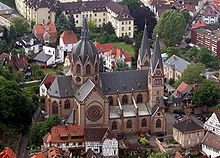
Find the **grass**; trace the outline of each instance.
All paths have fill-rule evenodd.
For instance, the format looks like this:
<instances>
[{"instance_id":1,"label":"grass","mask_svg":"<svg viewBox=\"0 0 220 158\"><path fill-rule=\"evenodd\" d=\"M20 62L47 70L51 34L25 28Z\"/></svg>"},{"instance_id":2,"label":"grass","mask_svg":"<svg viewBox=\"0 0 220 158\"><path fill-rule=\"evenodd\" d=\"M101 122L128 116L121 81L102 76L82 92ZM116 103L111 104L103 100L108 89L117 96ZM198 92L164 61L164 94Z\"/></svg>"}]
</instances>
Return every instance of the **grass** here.
<instances>
[{"instance_id":1,"label":"grass","mask_svg":"<svg viewBox=\"0 0 220 158\"><path fill-rule=\"evenodd\" d=\"M52 75L53 76L57 76L56 72L57 71L50 68L46 68L46 71L45 69L41 69L44 71L45 75L48 74Z\"/></svg>"},{"instance_id":2,"label":"grass","mask_svg":"<svg viewBox=\"0 0 220 158\"><path fill-rule=\"evenodd\" d=\"M114 47L117 48L122 48L133 57L135 57L135 56L134 47L133 49L132 45L127 44L124 42L113 42Z\"/></svg>"}]
</instances>

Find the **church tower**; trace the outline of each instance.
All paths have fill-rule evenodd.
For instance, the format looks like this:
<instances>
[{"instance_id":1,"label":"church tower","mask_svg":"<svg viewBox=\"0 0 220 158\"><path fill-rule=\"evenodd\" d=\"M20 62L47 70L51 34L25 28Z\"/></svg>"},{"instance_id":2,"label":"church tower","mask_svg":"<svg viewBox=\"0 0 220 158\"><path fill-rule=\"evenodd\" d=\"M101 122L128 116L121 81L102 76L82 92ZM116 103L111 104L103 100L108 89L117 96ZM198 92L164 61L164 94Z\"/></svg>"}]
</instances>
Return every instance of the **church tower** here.
<instances>
[{"instance_id":1,"label":"church tower","mask_svg":"<svg viewBox=\"0 0 220 158\"><path fill-rule=\"evenodd\" d=\"M98 51L95 46L89 39L89 31L87 25L87 21L85 17L83 20L83 26L81 30L81 40L76 43L73 49L72 56L72 61L71 68L72 76L74 84L81 86L89 77L96 85L98 83L99 77L99 58Z\"/></svg>"},{"instance_id":2,"label":"church tower","mask_svg":"<svg viewBox=\"0 0 220 158\"><path fill-rule=\"evenodd\" d=\"M145 25L144 32L143 34L141 46L139 50L137 62L137 69L140 70L148 70L150 66L150 57L151 59L150 45L148 41L148 33L146 23Z\"/></svg>"},{"instance_id":3,"label":"church tower","mask_svg":"<svg viewBox=\"0 0 220 158\"><path fill-rule=\"evenodd\" d=\"M149 103L151 108L152 108L157 104L160 102L160 97L164 95L164 72L163 61L161 55L160 47L158 37L156 39L154 51L153 55L150 61L151 64L148 73L148 80L149 98Z\"/></svg>"}]
</instances>

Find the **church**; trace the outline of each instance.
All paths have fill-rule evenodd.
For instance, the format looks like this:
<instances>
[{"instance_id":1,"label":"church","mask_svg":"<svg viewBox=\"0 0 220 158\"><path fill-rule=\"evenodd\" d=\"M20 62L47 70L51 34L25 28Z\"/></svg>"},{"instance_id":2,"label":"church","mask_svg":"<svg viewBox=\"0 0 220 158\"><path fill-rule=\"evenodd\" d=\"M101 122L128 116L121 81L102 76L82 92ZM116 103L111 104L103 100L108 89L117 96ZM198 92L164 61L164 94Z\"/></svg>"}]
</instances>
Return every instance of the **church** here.
<instances>
[{"instance_id":1,"label":"church","mask_svg":"<svg viewBox=\"0 0 220 158\"><path fill-rule=\"evenodd\" d=\"M137 70L118 71L99 73L99 54L94 44L89 39L89 32L86 19L84 19L81 34L81 40L75 44L72 52L71 69L71 76L58 76L51 85L46 96L45 105L49 116L53 115L57 115L61 118L67 118L71 116L75 125L82 125L86 127L109 127L113 133L119 134L134 133L140 131L154 133L165 133L166 129L166 122L162 97L164 94L164 72L163 63L160 50L159 40L156 39L155 47L152 55L148 40L148 36L146 26L145 27L141 45L138 56L137 66Z\"/></svg>"}]
</instances>

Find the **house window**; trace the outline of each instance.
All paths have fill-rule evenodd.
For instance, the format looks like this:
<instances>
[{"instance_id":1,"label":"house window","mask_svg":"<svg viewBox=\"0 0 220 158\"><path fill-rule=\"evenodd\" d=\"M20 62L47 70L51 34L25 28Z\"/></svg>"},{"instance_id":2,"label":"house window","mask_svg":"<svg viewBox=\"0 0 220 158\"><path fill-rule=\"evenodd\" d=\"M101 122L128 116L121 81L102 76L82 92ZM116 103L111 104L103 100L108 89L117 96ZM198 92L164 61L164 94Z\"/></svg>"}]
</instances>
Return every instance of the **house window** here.
<instances>
[{"instance_id":1,"label":"house window","mask_svg":"<svg viewBox=\"0 0 220 158\"><path fill-rule=\"evenodd\" d=\"M115 120L112 124L112 130L117 130L117 122Z\"/></svg>"},{"instance_id":2,"label":"house window","mask_svg":"<svg viewBox=\"0 0 220 158\"><path fill-rule=\"evenodd\" d=\"M122 27L122 31L124 31L124 27Z\"/></svg>"},{"instance_id":3,"label":"house window","mask_svg":"<svg viewBox=\"0 0 220 158\"><path fill-rule=\"evenodd\" d=\"M86 68L86 74L90 74L91 72L90 65L87 65Z\"/></svg>"},{"instance_id":4,"label":"house window","mask_svg":"<svg viewBox=\"0 0 220 158\"><path fill-rule=\"evenodd\" d=\"M129 120L127 122L127 128L132 128L132 122L133 121Z\"/></svg>"},{"instance_id":5,"label":"house window","mask_svg":"<svg viewBox=\"0 0 220 158\"><path fill-rule=\"evenodd\" d=\"M45 93L45 89L43 87L42 89L42 93L44 94Z\"/></svg>"},{"instance_id":6,"label":"house window","mask_svg":"<svg viewBox=\"0 0 220 158\"><path fill-rule=\"evenodd\" d=\"M129 27L129 30L131 30L131 27Z\"/></svg>"},{"instance_id":7,"label":"house window","mask_svg":"<svg viewBox=\"0 0 220 158\"><path fill-rule=\"evenodd\" d=\"M105 13L103 13L103 16L105 16Z\"/></svg>"},{"instance_id":8,"label":"house window","mask_svg":"<svg viewBox=\"0 0 220 158\"><path fill-rule=\"evenodd\" d=\"M97 14L94 15L97 16Z\"/></svg>"},{"instance_id":9,"label":"house window","mask_svg":"<svg viewBox=\"0 0 220 158\"><path fill-rule=\"evenodd\" d=\"M55 133L58 133L58 129L55 129Z\"/></svg>"},{"instance_id":10,"label":"house window","mask_svg":"<svg viewBox=\"0 0 220 158\"><path fill-rule=\"evenodd\" d=\"M124 25L124 22L122 22L122 25Z\"/></svg>"},{"instance_id":11,"label":"house window","mask_svg":"<svg viewBox=\"0 0 220 158\"><path fill-rule=\"evenodd\" d=\"M54 114L58 114L58 105L56 101L53 101L52 104L52 113Z\"/></svg>"},{"instance_id":12,"label":"house window","mask_svg":"<svg viewBox=\"0 0 220 158\"><path fill-rule=\"evenodd\" d=\"M111 96L108 97L109 105L113 105L113 97Z\"/></svg>"},{"instance_id":13,"label":"house window","mask_svg":"<svg viewBox=\"0 0 220 158\"><path fill-rule=\"evenodd\" d=\"M156 124L156 128L161 128L161 120L159 119L157 119Z\"/></svg>"},{"instance_id":14,"label":"house window","mask_svg":"<svg viewBox=\"0 0 220 158\"><path fill-rule=\"evenodd\" d=\"M128 102L128 98L125 94L122 98L122 104L127 104Z\"/></svg>"},{"instance_id":15,"label":"house window","mask_svg":"<svg viewBox=\"0 0 220 158\"><path fill-rule=\"evenodd\" d=\"M67 109L71 108L70 107L70 103L69 100L66 100L64 104L64 108Z\"/></svg>"},{"instance_id":16,"label":"house window","mask_svg":"<svg viewBox=\"0 0 220 158\"><path fill-rule=\"evenodd\" d=\"M77 25L78 24L78 20L76 20Z\"/></svg>"},{"instance_id":17,"label":"house window","mask_svg":"<svg viewBox=\"0 0 220 158\"><path fill-rule=\"evenodd\" d=\"M101 22L101 19L99 19L99 22Z\"/></svg>"},{"instance_id":18,"label":"house window","mask_svg":"<svg viewBox=\"0 0 220 158\"><path fill-rule=\"evenodd\" d=\"M77 73L81 73L81 68L80 64L77 64Z\"/></svg>"},{"instance_id":19,"label":"house window","mask_svg":"<svg viewBox=\"0 0 220 158\"><path fill-rule=\"evenodd\" d=\"M146 127L147 125L145 117L142 121L142 127Z\"/></svg>"},{"instance_id":20,"label":"house window","mask_svg":"<svg viewBox=\"0 0 220 158\"><path fill-rule=\"evenodd\" d=\"M129 24L131 24L131 21L129 21Z\"/></svg>"},{"instance_id":21,"label":"house window","mask_svg":"<svg viewBox=\"0 0 220 158\"><path fill-rule=\"evenodd\" d=\"M143 101L142 95L140 94L138 94L137 97L137 103L142 103Z\"/></svg>"},{"instance_id":22,"label":"house window","mask_svg":"<svg viewBox=\"0 0 220 158\"><path fill-rule=\"evenodd\" d=\"M78 15L76 15L76 18L78 18Z\"/></svg>"}]
</instances>

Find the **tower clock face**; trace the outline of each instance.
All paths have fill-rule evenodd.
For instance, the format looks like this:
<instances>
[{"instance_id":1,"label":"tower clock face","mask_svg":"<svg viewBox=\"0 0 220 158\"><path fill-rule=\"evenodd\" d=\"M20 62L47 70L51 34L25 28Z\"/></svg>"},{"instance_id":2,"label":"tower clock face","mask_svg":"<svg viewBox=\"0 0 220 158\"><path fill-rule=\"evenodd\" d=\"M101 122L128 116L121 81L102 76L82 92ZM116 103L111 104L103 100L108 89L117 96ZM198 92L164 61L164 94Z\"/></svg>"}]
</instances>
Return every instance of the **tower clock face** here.
<instances>
[{"instance_id":1,"label":"tower clock face","mask_svg":"<svg viewBox=\"0 0 220 158\"><path fill-rule=\"evenodd\" d=\"M160 75L161 73L160 69L159 71L158 69L156 72L157 75Z\"/></svg>"},{"instance_id":2,"label":"tower clock face","mask_svg":"<svg viewBox=\"0 0 220 158\"><path fill-rule=\"evenodd\" d=\"M102 110L99 106L95 105L94 105L90 107L89 107L87 111L87 117L89 120L95 122L93 121L98 121L102 116Z\"/></svg>"}]
</instances>

